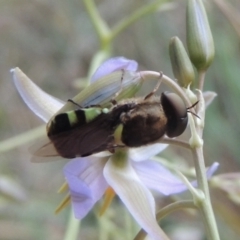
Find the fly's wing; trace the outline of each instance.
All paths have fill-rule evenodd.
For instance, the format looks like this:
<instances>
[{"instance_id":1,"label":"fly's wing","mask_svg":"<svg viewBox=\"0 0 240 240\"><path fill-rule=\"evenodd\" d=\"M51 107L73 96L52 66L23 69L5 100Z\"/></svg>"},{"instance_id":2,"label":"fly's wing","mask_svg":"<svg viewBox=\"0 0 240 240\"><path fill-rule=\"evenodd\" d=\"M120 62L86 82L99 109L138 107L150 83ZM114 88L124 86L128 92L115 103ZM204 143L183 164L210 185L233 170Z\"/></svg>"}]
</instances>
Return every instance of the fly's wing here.
<instances>
[{"instance_id":1,"label":"fly's wing","mask_svg":"<svg viewBox=\"0 0 240 240\"><path fill-rule=\"evenodd\" d=\"M83 157L106 150L112 145L114 140L113 136L114 128L111 122L111 116L108 114L102 114L92 121L86 124L78 126L73 129L50 137L50 138L54 145L57 151L62 157L67 158Z\"/></svg>"},{"instance_id":2,"label":"fly's wing","mask_svg":"<svg viewBox=\"0 0 240 240\"><path fill-rule=\"evenodd\" d=\"M114 139L113 137L114 127L112 123L111 115L107 114L102 114L91 122L83 125L77 126L72 129L68 131L57 134L47 137L39 143L31 148L30 151L34 155L31 161L34 162L43 162L54 161L62 158L68 158L83 157L109 149L113 143Z\"/></svg>"},{"instance_id":3,"label":"fly's wing","mask_svg":"<svg viewBox=\"0 0 240 240\"><path fill-rule=\"evenodd\" d=\"M47 162L59 160L63 159L56 150L53 144L47 136L45 136L38 140L29 148L29 152L32 154L31 161L32 162Z\"/></svg>"}]
</instances>

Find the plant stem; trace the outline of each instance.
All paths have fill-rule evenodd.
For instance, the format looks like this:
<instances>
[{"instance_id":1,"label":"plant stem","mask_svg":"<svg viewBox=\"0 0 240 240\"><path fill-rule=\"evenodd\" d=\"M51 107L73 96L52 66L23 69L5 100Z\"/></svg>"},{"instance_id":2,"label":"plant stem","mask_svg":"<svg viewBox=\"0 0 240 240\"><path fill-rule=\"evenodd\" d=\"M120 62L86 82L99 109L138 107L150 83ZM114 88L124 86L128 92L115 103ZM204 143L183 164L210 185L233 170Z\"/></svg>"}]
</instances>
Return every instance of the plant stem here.
<instances>
[{"instance_id":1,"label":"plant stem","mask_svg":"<svg viewBox=\"0 0 240 240\"><path fill-rule=\"evenodd\" d=\"M106 44L106 40L109 39L110 33L111 32L108 26L104 20L101 17L99 13L93 0L83 0L84 3L90 18L92 22L99 37L102 47Z\"/></svg>"},{"instance_id":2,"label":"plant stem","mask_svg":"<svg viewBox=\"0 0 240 240\"><path fill-rule=\"evenodd\" d=\"M166 0L158 0L150 4L146 4L146 5L140 8L131 14L129 17L125 18L121 21L114 27L112 28L112 32L110 36L110 40L114 39L120 33L136 21L144 16L153 12L157 10L158 7L159 9L159 5L164 3L168 1Z\"/></svg>"},{"instance_id":3,"label":"plant stem","mask_svg":"<svg viewBox=\"0 0 240 240\"><path fill-rule=\"evenodd\" d=\"M199 201L198 204L199 209L200 209L203 216L205 225L207 230L208 238L210 240L220 240L218 231L214 214L211 203L209 189L205 172L205 165L203 155L203 151L202 146L201 148L197 148L192 150L196 173L198 183L198 187L202 190L205 195L205 197L204 201Z\"/></svg>"},{"instance_id":4,"label":"plant stem","mask_svg":"<svg viewBox=\"0 0 240 240\"><path fill-rule=\"evenodd\" d=\"M201 91L203 91L203 89L205 78L206 71L205 70L203 71L199 71L198 81L199 85L198 83L198 89Z\"/></svg>"},{"instance_id":5,"label":"plant stem","mask_svg":"<svg viewBox=\"0 0 240 240\"><path fill-rule=\"evenodd\" d=\"M46 126L44 125L35 128L23 133L16 136L10 138L6 140L1 141L0 144L0 152L5 152L15 148L22 145L33 141L42 136L46 135Z\"/></svg>"},{"instance_id":6,"label":"plant stem","mask_svg":"<svg viewBox=\"0 0 240 240\"><path fill-rule=\"evenodd\" d=\"M200 147L198 148L192 149L193 156L196 172L197 179L198 183L198 187L202 190L205 195L205 200L198 203L198 206L203 216L205 226L207 230L208 238L209 239L214 240L218 240L220 239L218 230L213 210L211 202L209 189L207 180L205 172L205 165L203 153L203 149L204 148ZM203 91L204 84L206 72L205 70L203 71L199 71L198 80L198 85L199 91ZM196 131L197 131L200 138L202 138L203 132L203 128L199 127L201 126L196 125ZM201 105L197 105L197 112L199 111L198 107ZM199 97L200 92L198 94L198 99Z\"/></svg>"},{"instance_id":7,"label":"plant stem","mask_svg":"<svg viewBox=\"0 0 240 240\"><path fill-rule=\"evenodd\" d=\"M156 217L158 221L159 221L165 217L166 216L170 214L175 211L180 210L184 208L188 208L197 209L197 208L192 200L184 200L182 201L175 202L171 204L170 204L163 208L157 213Z\"/></svg>"},{"instance_id":8,"label":"plant stem","mask_svg":"<svg viewBox=\"0 0 240 240\"><path fill-rule=\"evenodd\" d=\"M79 237L78 236L80 225L80 221L76 219L73 213L72 209L71 209L68 222L67 230L63 239L66 240L75 240Z\"/></svg>"}]
</instances>

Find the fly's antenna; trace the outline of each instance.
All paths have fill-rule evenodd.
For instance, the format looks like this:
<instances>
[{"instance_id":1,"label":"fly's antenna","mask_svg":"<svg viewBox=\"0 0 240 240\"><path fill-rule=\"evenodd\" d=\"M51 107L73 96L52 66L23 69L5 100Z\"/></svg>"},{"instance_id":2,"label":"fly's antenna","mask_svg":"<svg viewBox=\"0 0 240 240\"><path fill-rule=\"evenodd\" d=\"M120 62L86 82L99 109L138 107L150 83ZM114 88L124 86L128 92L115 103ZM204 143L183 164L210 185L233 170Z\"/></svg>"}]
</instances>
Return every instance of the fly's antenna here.
<instances>
[{"instance_id":1,"label":"fly's antenna","mask_svg":"<svg viewBox=\"0 0 240 240\"><path fill-rule=\"evenodd\" d=\"M199 102L198 100L197 102L195 102L192 106L188 107L187 108L187 112L190 113L196 117L200 119L200 117L195 113L189 110L195 107Z\"/></svg>"}]
</instances>

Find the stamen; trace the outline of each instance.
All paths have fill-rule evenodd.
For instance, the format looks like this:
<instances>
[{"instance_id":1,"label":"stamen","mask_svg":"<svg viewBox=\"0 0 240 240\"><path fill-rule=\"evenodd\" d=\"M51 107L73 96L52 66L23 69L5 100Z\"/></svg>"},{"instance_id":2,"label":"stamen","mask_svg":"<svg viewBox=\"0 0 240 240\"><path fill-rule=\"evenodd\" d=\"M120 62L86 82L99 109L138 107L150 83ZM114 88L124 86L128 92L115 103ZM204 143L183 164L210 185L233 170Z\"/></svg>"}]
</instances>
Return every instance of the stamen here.
<instances>
[{"instance_id":1,"label":"stamen","mask_svg":"<svg viewBox=\"0 0 240 240\"><path fill-rule=\"evenodd\" d=\"M55 214L57 214L65 208L70 204L70 200L71 200L69 193L58 206L55 211Z\"/></svg>"},{"instance_id":2,"label":"stamen","mask_svg":"<svg viewBox=\"0 0 240 240\"><path fill-rule=\"evenodd\" d=\"M68 186L67 182L64 182L62 186L61 186L57 192L58 193L62 193L68 190Z\"/></svg>"},{"instance_id":3,"label":"stamen","mask_svg":"<svg viewBox=\"0 0 240 240\"><path fill-rule=\"evenodd\" d=\"M99 211L99 216L102 216L110 205L115 195L115 194L114 190L110 187L109 186L107 190L106 190L103 204Z\"/></svg>"}]
</instances>

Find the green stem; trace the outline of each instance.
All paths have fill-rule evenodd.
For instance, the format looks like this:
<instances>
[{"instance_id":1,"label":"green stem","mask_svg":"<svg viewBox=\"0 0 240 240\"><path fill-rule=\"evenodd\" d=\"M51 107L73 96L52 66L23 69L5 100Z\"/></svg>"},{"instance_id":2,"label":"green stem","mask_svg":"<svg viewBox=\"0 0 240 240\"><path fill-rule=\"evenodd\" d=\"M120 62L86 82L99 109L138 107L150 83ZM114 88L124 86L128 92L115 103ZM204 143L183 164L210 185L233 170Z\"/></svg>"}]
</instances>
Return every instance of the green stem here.
<instances>
[{"instance_id":1,"label":"green stem","mask_svg":"<svg viewBox=\"0 0 240 240\"><path fill-rule=\"evenodd\" d=\"M198 148L192 149L193 156L196 172L197 179L198 183L198 187L202 190L205 195L205 200L198 203L198 206L202 214L204 221L205 226L207 230L208 239L214 240L218 240L220 239L218 230L213 210L211 202L209 189L207 179L205 172L205 165L203 153L203 149L204 148L200 147ZM203 71L199 71L198 78L198 87L200 91L203 91L204 84L206 72L205 70ZM196 131L201 139L203 134L203 130L200 126L196 125ZM197 112L199 110L197 105Z\"/></svg>"},{"instance_id":2,"label":"green stem","mask_svg":"<svg viewBox=\"0 0 240 240\"><path fill-rule=\"evenodd\" d=\"M205 70L203 71L199 71L198 80L198 88L202 93L203 91L204 84L206 72ZM200 128L200 126L196 125L196 128L198 133L201 138L202 138L203 132L203 128ZM197 108L196 112L198 113L199 112L200 104L199 104L195 107ZM200 93L198 90L197 95L198 99L200 99Z\"/></svg>"},{"instance_id":3,"label":"green stem","mask_svg":"<svg viewBox=\"0 0 240 240\"><path fill-rule=\"evenodd\" d=\"M80 221L76 219L74 215L72 210L71 210L68 222L67 230L63 239L66 240L74 240L78 239L78 237L80 226Z\"/></svg>"},{"instance_id":4,"label":"green stem","mask_svg":"<svg viewBox=\"0 0 240 240\"><path fill-rule=\"evenodd\" d=\"M213 210L212 208L210 196L208 184L205 172L205 165L203 155L203 149L201 148L197 148L192 150L196 173L198 184L198 188L202 190L205 195L205 197L204 201L200 201L198 204L199 209L200 209L204 219L204 223L206 227L207 231L208 239L211 240L220 240L217 226Z\"/></svg>"},{"instance_id":5,"label":"green stem","mask_svg":"<svg viewBox=\"0 0 240 240\"><path fill-rule=\"evenodd\" d=\"M111 32L108 26L104 20L101 17L99 13L93 0L83 0L84 3L90 18L92 22L99 37L102 47L103 49L106 44L106 40L109 39L110 33Z\"/></svg>"},{"instance_id":6,"label":"green stem","mask_svg":"<svg viewBox=\"0 0 240 240\"><path fill-rule=\"evenodd\" d=\"M159 8L159 5L170 1L164 0L158 0L150 4L148 4L139 9L132 13L129 17L125 18L114 27L112 28L112 32L110 36L110 41L116 37L120 33L125 29L142 17L155 11Z\"/></svg>"},{"instance_id":7,"label":"green stem","mask_svg":"<svg viewBox=\"0 0 240 240\"><path fill-rule=\"evenodd\" d=\"M186 200L184 201L180 201L170 204L167 206L163 208L157 213L156 217L158 221L159 221L165 217L166 216L170 214L175 211L185 208L191 208L195 209L197 208L192 200ZM146 236L146 232L142 229L135 237L134 240L144 240Z\"/></svg>"},{"instance_id":8,"label":"green stem","mask_svg":"<svg viewBox=\"0 0 240 240\"><path fill-rule=\"evenodd\" d=\"M198 89L201 91L203 91L203 88L205 79L206 71L205 70L203 71L199 71L198 80Z\"/></svg>"},{"instance_id":9,"label":"green stem","mask_svg":"<svg viewBox=\"0 0 240 240\"><path fill-rule=\"evenodd\" d=\"M33 141L42 136L46 135L46 127L47 126L43 125L39 127L38 127L23 133L16 136L10 138L6 140L1 141L0 144L0 152L5 152L15 148L22 145Z\"/></svg>"},{"instance_id":10,"label":"green stem","mask_svg":"<svg viewBox=\"0 0 240 240\"><path fill-rule=\"evenodd\" d=\"M175 211L180 210L184 208L190 208L197 209L197 208L192 200L184 200L182 201L175 202L171 204L170 204L163 208L157 213L156 217L158 221L159 221L165 217L166 216L170 214Z\"/></svg>"}]
</instances>

